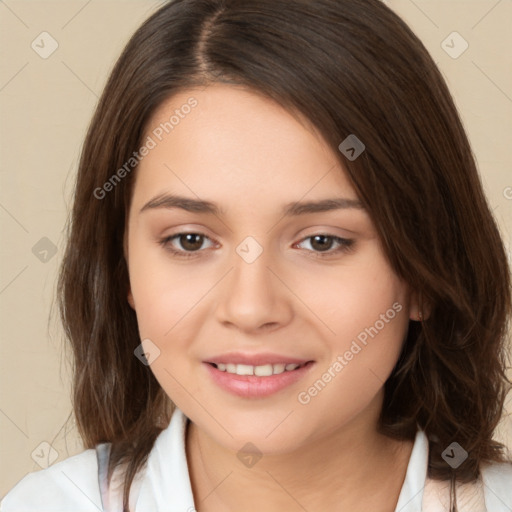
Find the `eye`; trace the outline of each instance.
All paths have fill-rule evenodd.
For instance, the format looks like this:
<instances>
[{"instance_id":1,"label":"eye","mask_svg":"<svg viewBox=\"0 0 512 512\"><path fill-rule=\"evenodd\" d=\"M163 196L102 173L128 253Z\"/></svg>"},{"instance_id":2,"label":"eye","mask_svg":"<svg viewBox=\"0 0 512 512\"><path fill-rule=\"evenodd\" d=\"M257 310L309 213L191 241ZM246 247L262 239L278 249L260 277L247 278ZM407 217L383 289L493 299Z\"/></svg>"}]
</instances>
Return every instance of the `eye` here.
<instances>
[{"instance_id":1,"label":"eye","mask_svg":"<svg viewBox=\"0 0 512 512\"><path fill-rule=\"evenodd\" d=\"M316 234L306 237L303 241L296 245L298 246L302 244L306 241L311 240L310 245L313 249L313 253L315 253L315 257L325 257L340 253L347 253L354 249L355 240L349 239L327 234ZM336 243L339 246L334 250L330 250Z\"/></svg>"},{"instance_id":2,"label":"eye","mask_svg":"<svg viewBox=\"0 0 512 512\"><path fill-rule=\"evenodd\" d=\"M199 233L188 232L186 233L180 233L161 239L159 242L163 247L177 257L182 257L186 258L195 256L194 252L199 252L202 245L205 239L210 239L206 235ZM180 250L173 247L171 242L177 239L184 250Z\"/></svg>"}]
</instances>

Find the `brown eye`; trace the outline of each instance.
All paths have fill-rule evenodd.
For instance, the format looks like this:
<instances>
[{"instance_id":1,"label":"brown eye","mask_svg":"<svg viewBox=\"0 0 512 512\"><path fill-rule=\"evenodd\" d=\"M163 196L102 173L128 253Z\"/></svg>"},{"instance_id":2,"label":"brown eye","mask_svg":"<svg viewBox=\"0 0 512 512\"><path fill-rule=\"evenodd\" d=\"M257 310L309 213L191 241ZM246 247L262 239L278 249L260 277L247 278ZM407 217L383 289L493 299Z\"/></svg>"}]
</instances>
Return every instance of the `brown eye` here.
<instances>
[{"instance_id":1,"label":"brown eye","mask_svg":"<svg viewBox=\"0 0 512 512\"><path fill-rule=\"evenodd\" d=\"M196 251L201 248L204 240L204 236L199 234L193 233L189 233L185 234L181 234L177 237L179 241L182 248L188 251Z\"/></svg>"},{"instance_id":2,"label":"brown eye","mask_svg":"<svg viewBox=\"0 0 512 512\"><path fill-rule=\"evenodd\" d=\"M308 241L311 247L312 248L307 251L318 257L326 257L340 253L347 253L354 249L355 239L347 239L332 235L324 234L317 234L305 238L297 245L301 245ZM334 250L330 250L335 246Z\"/></svg>"},{"instance_id":3,"label":"brown eye","mask_svg":"<svg viewBox=\"0 0 512 512\"><path fill-rule=\"evenodd\" d=\"M319 251L326 251L330 249L333 245L334 241L332 237L324 235L317 235L310 237L312 241L311 246L315 249Z\"/></svg>"},{"instance_id":4,"label":"brown eye","mask_svg":"<svg viewBox=\"0 0 512 512\"><path fill-rule=\"evenodd\" d=\"M186 258L195 256L203 252L201 249L205 240L211 240L205 235L198 233L185 232L169 236L164 238L159 241L159 244L172 254L173 256Z\"/></svg>"}]
</instances>

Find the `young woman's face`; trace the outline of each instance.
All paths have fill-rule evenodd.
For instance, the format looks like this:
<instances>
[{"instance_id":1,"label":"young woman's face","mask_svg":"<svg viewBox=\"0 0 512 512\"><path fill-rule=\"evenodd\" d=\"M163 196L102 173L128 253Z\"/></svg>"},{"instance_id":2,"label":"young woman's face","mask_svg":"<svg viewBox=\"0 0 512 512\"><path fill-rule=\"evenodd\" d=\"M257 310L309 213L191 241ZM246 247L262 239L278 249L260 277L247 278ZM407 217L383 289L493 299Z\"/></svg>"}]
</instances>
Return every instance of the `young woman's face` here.
<instances>
[{"instance_id":1,"label":"young woman's face","mask_svg":"<svg viewBox=\"0 0 512 512\"><path fill-rule=\"evenodd\" d=\"M237 451L250 440L263 453L287 452L329 436L341 429L375 427L383 396L383 385L397 361L416 303L406 284L397 277L388 264L373 225L332 150L317 135L280 106L240 87L215 85L178 94L159 108L148 126L137 172L125 241L131 288L128 300L136 312L140 334L153 373L174 403L205 433L224 446ZM334 209L299 207L303 203L316 203L330 199L338 202Z\"/></svg>"}]
</instances>

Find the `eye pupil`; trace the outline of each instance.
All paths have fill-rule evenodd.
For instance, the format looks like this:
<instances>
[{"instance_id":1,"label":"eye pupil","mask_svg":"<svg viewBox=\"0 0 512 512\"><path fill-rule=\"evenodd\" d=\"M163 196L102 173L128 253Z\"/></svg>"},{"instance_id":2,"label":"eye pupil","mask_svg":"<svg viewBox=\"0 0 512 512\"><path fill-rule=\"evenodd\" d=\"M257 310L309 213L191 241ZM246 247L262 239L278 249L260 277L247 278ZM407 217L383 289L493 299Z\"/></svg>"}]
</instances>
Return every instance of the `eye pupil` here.
<instances>
[{"instance_id":1,"label":"eye pupil","mask_svg":"<svg viewBox=\"0 0 512 512\"><path fill-rule=\"evenodd\" d=\"M332 237L321 235L315 235L314 237L313 235L312 247L317 248L321 251L327 250L331 248L332 246ZM321 242L319 246L320 247L315 247L315 242L316 244L318 240L323 241L323 243ZM325 244L325 240L328 240L330 243Z\"/></svg>"},{"instance_id":2,"label":"eye pupil","mask_svg":"<svg viewBox=\"0 0 512 512\"><path fill-rule=\"evenodd\" d=\"M202 235L191 233L180 236L180 242L183 248L187 250L192 250L190 251L198 250L202 245L203 239ZM185 241L183 244L183 239Z\"/></svg>"}]
</instances>

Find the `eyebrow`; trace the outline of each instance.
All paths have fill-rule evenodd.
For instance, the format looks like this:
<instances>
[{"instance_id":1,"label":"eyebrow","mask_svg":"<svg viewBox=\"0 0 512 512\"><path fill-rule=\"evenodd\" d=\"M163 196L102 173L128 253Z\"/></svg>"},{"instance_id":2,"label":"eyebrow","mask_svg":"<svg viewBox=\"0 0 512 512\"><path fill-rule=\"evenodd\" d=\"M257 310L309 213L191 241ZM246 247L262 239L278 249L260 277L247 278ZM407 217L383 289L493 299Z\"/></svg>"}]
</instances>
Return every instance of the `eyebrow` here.
<instances>
[{"instance_id":1,"label":"eyebrow","mask_svg":"<svg viewBox=\"0 0 512 512\"><path fill-rule=\"evenodd\" d=\"M222 216L226 212L215 203L209 201L201 200L170 194L160 194L149 201L142 207L139 213L150 210L179 208L189 212L215 215ZM346 198L328 198L316 201L300 202L292 202L284 205L282 212L283 216L295 216L329 211L343 209L365 209L363 205L359 200Z\"/></svg>"}]
</instances>

